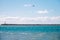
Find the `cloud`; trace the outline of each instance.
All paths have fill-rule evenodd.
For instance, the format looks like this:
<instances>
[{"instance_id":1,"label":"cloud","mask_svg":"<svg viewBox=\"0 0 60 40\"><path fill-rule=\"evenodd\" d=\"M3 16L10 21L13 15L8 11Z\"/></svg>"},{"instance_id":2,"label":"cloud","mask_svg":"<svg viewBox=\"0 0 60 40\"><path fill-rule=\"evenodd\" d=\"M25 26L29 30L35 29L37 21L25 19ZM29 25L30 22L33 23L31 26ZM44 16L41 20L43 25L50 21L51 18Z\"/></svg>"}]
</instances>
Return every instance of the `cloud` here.
<instances>
[{"instance_id":1,"label":"cloud","mask_svg":"<svg viewBox=\"0 0 60 40\"><path fill-rule=\"evenodd\" d=\"M34 5L30 4L24 4L24 7L32 7Z\"/></svg>"},{"instance_id":2,"label":"cloud","mask_svg":"<svg viewBox=\"0 0 60 40\"><path fill-rule=\"evenodd\" d=\"M48 13L48 10L38 10L37 13L41 14L45 14Z\"/></svg>"},{"instance_id":3,"label":"cloud","mask_svg":"<svg viewBox=\"0 0 60 40\"><path fill-rule=\"evenodd\" d=\"M0 24L5 22L6 20L6 23L17 24L60 24L60 16L55 16L51 17L43 16L45 17L42 16L40 17L0 17Z\"/></svg>"}]
</instances>

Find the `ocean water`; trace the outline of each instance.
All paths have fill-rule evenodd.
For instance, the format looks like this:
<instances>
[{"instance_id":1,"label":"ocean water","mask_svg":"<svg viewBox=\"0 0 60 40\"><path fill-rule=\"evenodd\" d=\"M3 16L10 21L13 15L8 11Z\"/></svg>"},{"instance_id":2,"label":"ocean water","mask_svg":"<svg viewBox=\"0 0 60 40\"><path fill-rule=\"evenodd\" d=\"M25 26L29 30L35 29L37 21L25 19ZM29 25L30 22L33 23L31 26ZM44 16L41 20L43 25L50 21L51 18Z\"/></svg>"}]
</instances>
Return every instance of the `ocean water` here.
<instances>
[{"instance_id":1,"label":"ocean water","mask_svg":"<svg viewBox=\"0 0 60 40\"><path fill-rule=\"evenodd\" d=\"M26 26L14 25L0 25L0 40L60 40L60 25L44 25L38 26L40 25L31 26L33 25L29 26L31 25Z\"/></svg>"}]
</instances>

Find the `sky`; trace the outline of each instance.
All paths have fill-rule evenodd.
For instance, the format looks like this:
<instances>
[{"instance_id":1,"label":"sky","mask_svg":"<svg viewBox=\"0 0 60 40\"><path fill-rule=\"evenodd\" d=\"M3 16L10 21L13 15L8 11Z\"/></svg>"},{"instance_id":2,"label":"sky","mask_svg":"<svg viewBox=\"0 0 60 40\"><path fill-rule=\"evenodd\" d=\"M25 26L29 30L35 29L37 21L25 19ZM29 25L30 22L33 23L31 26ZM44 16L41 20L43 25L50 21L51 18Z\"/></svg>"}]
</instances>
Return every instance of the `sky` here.
<instances>
[{"instance_id":1,"label":"sky","mask_svg":"<svg viewBox=\"0 0 60 40\"><path fill-rule=\"evenodd\" d=\"M60 0L0 0L0 24L4 23L6 20L6 23L10 23L9 24L11 23L12 24L60 24Z\"/></svg>"}]
</instances>

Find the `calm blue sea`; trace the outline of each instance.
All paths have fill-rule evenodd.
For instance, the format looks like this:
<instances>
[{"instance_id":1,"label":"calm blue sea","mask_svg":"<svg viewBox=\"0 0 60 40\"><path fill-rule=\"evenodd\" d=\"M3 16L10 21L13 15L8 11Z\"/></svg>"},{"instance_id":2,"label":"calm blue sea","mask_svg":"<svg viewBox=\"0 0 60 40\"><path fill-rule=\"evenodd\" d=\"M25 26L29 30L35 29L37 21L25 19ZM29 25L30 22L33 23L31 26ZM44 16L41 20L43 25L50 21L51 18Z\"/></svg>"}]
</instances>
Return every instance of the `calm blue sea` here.
<instances>
[{"instance_id":1,"label":"calm blue sea","mask_svg":"<svg viewBox=\"0 0 60 40\"><path fill-rule=\"evenodd\" d=\"M7 31L16 32L14 31L19 32L60 32L60 25L47 25L43 26L45 25L37 26L39 25L35 26L26 26L14 25L1 25L0 27L0 31Z\"/></svg>"},{"instance_id":2,"label":"calm blue sea","mask_svg":"<svg viewBox=\"0 0 60 40\"><path fill-rule=\"evenodd\" d=\"M0 25L0 40L60 40L60 25L44 25L38 26L40 25L32 26L33 25L29 26L31 25L26 26L14 25Z\"/></svg>"}]
</instances>

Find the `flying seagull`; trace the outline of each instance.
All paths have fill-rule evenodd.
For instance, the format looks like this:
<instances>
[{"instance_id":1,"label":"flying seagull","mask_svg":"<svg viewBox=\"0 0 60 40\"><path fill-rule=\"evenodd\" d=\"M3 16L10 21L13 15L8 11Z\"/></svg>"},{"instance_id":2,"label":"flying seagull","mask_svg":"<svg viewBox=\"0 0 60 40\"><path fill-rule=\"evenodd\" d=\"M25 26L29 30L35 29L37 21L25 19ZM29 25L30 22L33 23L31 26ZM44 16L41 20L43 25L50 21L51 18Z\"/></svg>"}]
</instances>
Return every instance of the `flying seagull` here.
<instances>
[{"instance_id":1,"label":"flying seagull","mask_svg":"<svg viewBox=\"0 0 60 40\"><path fill-rule=\"evenodd\" d=\"M35 5L32 5L32 7L35 7Z\"/></svg>"}]
</instances>

